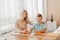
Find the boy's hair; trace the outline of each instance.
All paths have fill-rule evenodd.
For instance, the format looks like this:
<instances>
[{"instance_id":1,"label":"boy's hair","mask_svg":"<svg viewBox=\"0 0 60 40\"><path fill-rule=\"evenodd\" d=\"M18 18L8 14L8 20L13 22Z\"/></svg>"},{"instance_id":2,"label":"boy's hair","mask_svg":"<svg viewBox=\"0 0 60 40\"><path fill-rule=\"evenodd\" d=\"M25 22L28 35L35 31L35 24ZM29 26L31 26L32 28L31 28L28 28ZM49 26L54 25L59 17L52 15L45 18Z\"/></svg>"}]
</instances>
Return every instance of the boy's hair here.
<instances>
[{"instance_id":1,"label":"boy's hair","mask_svg":"<svg viewBox=\"0 0 60 40\"><path fill-rule=\"evenodd\" d=\"M37 17L41 17L42 19L42 15L40 14L38 14Z\"/></svg>"}]
</instances>

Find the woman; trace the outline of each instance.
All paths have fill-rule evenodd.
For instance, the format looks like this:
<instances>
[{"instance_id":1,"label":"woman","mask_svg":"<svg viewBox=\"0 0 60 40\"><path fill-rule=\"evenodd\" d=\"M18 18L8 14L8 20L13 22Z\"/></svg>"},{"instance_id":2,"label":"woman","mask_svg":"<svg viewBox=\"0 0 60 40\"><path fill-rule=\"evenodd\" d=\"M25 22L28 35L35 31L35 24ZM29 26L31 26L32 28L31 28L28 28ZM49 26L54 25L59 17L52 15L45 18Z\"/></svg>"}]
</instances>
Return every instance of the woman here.
<instances>
[{"instance_id":1,"label":"woman","mask_svg":"<svg viewBox=\"0 0 60 40\"><path fill-rule=\"evenodd\" d=\"M30 20L28 18L28 14L26 10L23 10L20 16L20 19L16 21L16 27L19 31L19 32L24 34L29 33L30 33L27 29L27 24L31 24Z\"/></svg>"}]
</instances>

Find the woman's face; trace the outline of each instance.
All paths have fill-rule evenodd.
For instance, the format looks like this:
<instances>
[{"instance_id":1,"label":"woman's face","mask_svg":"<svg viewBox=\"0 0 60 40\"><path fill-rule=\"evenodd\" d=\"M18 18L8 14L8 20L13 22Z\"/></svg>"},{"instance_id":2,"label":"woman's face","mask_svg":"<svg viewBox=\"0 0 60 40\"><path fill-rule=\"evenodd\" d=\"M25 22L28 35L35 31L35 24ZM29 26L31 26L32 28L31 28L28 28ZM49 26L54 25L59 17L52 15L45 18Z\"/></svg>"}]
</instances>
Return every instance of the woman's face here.
<instances>
[{"instance_id":1,"label":"woman's face","mask_svg":"<svg viewBox=\"0 0 60 40\"><path fill-rule=\"evenodd\" d=\"M23 19L27 17L27 13L24 11L23 10L21 17L22 15Z\"/></svg>"}]
</instances>

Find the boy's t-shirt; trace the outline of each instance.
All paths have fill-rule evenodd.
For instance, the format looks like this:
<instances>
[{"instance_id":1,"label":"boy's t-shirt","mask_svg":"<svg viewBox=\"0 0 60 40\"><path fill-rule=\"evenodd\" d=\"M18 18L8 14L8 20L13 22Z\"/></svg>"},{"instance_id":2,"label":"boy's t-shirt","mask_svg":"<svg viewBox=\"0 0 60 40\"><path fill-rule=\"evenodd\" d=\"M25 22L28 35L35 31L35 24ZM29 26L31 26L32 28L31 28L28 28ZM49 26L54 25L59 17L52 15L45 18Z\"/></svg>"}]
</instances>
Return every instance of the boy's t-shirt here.
<instances>
[{"instance_id":1,"label":"boy's t-shirt","mask_svg":"<svg viewBox=\"0 0 60 40\"><path fill-rule=\"evenodd\" d=\"M45 29L45 24L42 23L40 24L35 23L33 26L33 30L36 31L41 31L41 30Z\"/></svg>"}]
</instances>

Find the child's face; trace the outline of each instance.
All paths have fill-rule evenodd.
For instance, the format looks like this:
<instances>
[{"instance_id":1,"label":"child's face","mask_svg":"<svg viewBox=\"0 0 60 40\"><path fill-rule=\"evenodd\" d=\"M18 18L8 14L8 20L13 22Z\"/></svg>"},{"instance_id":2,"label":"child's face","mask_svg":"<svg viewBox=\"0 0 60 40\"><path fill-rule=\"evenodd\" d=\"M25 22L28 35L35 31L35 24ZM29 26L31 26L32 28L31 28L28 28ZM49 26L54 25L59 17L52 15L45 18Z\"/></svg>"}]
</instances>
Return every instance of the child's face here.
<instances>
[{"instance_id":1,"label":"child's face","mask_svg":"<svg viewBox=\"0 0 60 40\"><path fill-rule=\"evenodd\" d=\"M42 22L42 17L37 17L37 22L40 23Z\"/></svg>"}]
</instances>

